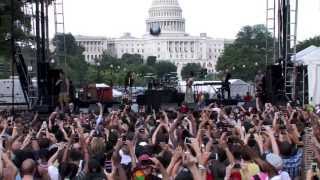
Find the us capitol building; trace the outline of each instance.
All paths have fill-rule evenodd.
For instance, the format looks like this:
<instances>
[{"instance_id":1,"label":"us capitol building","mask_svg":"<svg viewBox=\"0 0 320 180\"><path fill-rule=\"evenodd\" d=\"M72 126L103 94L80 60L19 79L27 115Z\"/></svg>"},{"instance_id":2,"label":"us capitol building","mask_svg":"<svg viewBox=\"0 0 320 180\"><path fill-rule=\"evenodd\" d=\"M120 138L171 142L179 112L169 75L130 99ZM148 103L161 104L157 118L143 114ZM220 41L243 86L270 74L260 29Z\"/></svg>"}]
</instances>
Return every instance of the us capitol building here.
<instances>
[{"instance_id":1,"label":"us capitol building","mask_svg":"<svg viewBox=\"0 0 320 180\"><path fill-rule=\"evenodd\" d=\"M86 61L93 64L102 57L103 52L106 52L115 57L121 58L123 54L140 54L145 60L150 56L156 56L158 61L169 61L175 64L178 68L178 73L180 74L182 67L189 63L197 63L208 70L209 73L215 73L215 66L219 57L224 51L225 45L232 43L232 40L209 38L206 33L201 33L200 36L192 36L186 33L185 20L182 15L182 10L177 0L153 0L151 8L149 10L149 16L146 21L146 34L141 38L134 37L129 33L125 33L121 38L111 38L87 36L75 36L77 43L81 46L85 48L84 54ZM160 27L161 33L156 36L150 34L150 29L155 27Z\"/></svg>"}]
</instances>

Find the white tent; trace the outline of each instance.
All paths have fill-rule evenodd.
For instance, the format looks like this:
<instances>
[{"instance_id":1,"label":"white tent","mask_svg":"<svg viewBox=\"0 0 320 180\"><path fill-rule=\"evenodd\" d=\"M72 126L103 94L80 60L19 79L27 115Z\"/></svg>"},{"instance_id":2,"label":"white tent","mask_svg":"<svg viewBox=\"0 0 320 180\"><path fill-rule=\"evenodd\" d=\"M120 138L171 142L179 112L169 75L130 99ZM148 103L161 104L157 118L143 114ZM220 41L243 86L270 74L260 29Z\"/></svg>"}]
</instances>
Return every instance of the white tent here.
<instances>
[{"instance_id":1,"label":"white tent","mask_svg":"<svg viewBox=\"0 0 320 180\"><path fill-rule=\"evenodd\" d=\"M113 89L113 98L119 98L123 96L123 93L115 89Z\"/></svg>"},{"instance_id":2,"label":"white tent","mask_svg":"<svg viewBox=\"0 0 320 180\"><path fill-rule=\"evenodd\" d=\"M294 61L296 63L300 64L307 65L308 71L308 84L309 88L308 92L309 96L309 103L313 105L320 104L320 47L311 46L310 47L297 53L296 57Z\"/></svg>"},{"instance_id":3,"label":"white tent","mask_svg":"<svg viewBox=\"0 0 320 180\"><path fill-rule=\"evenodd\" d=\"M123 93L113 88L112 94L113 92L113 98L119 98L123 96ZM96 84L96 88L106 88L111 87L109 85L102 83L98 84Z\"/></svg>"}]
</instances>

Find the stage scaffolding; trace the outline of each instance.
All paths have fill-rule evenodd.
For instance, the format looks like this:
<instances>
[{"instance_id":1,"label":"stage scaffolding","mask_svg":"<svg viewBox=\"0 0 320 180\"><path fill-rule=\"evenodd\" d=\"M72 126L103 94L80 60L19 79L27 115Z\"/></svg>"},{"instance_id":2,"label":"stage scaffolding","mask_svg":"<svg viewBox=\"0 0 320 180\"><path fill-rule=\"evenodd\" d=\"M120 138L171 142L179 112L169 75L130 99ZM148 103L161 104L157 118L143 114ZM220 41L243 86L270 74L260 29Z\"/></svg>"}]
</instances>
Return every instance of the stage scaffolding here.
<instances>
[{"instance_id":1,"label":"stage scaffolding","mask_svg":"<svg viewBox=\"0 0 320 180\"><path fill-rule=\"evenodd\" d=\"M266 49L271 49L272 53L272 56L269 55L270 52L266 51L266 64L272 64L270 63L281 65L282 69L282 76L284 84L283 89L283 95L289 100L294 101L298 101L304 105L307 101L307 95L306 91L307 87L306 76L306 68L301 67L299 65L292 63L296 58L297 48L296 50L297 40L298 9L299 5L298 0L266 0L266 29L268 33L270 33L273 38L271 42L267 37L266 42Z\"/></svg>"}]
</instances>

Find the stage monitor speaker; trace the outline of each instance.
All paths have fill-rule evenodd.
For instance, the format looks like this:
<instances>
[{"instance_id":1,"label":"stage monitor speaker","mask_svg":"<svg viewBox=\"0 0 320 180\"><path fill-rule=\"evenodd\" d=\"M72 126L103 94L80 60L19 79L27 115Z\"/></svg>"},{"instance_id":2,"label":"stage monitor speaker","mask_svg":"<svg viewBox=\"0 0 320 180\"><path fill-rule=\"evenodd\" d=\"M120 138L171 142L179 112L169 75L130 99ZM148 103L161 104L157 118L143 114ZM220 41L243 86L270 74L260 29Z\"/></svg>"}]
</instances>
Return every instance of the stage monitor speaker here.
<instances>
[{"instance_id":1,"label":"stage monitor speaker","mask_svg":"<svg viewBox=\"0 0 320 180\"><path fill-rule=\"evenodd\" d=\"M267 67L267 69L265 79L265 91L266 101L274 104L278 104L281 101L286 101L284 90L284 79L282 73L282 69L281 65L271 65Z\"/></svg>"}]
</instances>

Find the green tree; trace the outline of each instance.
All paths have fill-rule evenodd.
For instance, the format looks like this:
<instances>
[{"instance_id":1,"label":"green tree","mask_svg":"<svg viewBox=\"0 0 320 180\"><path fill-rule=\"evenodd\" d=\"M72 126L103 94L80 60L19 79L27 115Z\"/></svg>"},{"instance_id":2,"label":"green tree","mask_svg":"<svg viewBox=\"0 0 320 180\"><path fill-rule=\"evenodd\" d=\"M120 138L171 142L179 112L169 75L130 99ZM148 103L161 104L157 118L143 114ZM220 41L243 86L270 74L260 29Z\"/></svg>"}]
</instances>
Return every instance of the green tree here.
<instances>
[{"instance_id":1,"label":"green tree","mask_svg":"<svg viewBox=\"0 0 320 180\"><path fill-rule=\"evenodd\" d=\"M267 33L265 25L255 25L253 26L245 26L238 32L237 37L233 44L230 45L225 48L224 53L218 60L216 67L216 69L222 73L229 69L234 78L239 78L245 80L253 80L258 69L264 70L266 66L265 57L267 51L270 58L272 55L272 51L268 48L266 52L265 44L267 37L270 42L272 42L272 38L270 33Z\"/></svg>"},{"instance_id":2,"label":"green tree","mask_svg":"<svg viewBox=\"0 0 320 180\"><path fill-rule=\"evenodd\" d=\"M196 79L200 79L200 76L202 69L201 65L196 63L189 63L183 67L181 71L181 73L182 79L186 79L190 77L191 75L192 73L193 75Z\"/></svg>"},{"instance_id":3,"label":"green tree","mask_svg":"<svg viewBox=\"0 0 320 180\"><path fill-rule=\"evenodd\" d=\"M297 45L297 50L298 52L305 49L306 48L307 48L312 45L317 46L319 47L320 45L320 35L318 36L316 36L300 42Z\"/></svg>"},{"instance_id":4,"label":"green tree","mask_svg":"<svg viewBox=\"0 0 320 180\"><path fill-rule=\"evenodd\" d=\"M131 54L125 53L121 58L121 60L125 63L129 65L136 64L143 64L143 59L141 55L139 54Z\"/></svg>"},{"instance_id":5,"label":"green tree","mask_svg":"<svg viewBox=\"0 0 320 180\"><path fill-rule=\"evenodd\" d=\"M11 31L11 11L12 9L11 0L1 0L0 5L0 64L6 71L0 73L0 78L8 78L9 74L11 58L11 46L10 37L14 37L16 41L22 41L26 42L26 40L30 40L32 37L30 36L31 24L31 16L24 14L23 10L23 6L25 2L20 0L13 0L14 6L13 13L14 11L14 17L13 17L15 22L20 22L15 24L13 34Z\"/></svg>"},{"instance_id":6,"label":"green tree","mask_svg":"<svg viewBox=\"0 0 320 180\"><path fill-rule=\"evenodd\" d=\"M105 52L102 56L102 57L100 61L99 60L100 64L102 70L106 70L110 69L114 67L119 67L117 66L123 67L125 66L125 62L120 60L121 59L118 59L106 53Z\"/></svg>"},{"instance_id":7,"label":"green tree","mask_svg":"<svg viewBox=\"0 0 320 180\"><path fill-rule=\"evenodd\" d=\"M82 54L84 50L82 47L78 46L73 35L69 33L70 34L65 34L64 38L62 34L56 35L53 40L53 44L56 46L56 50L58 55L63 55L64 47L64 39L65 37L66 54L66 64L64 64L64 60L63 56L58 56L58 66L63 67L69 77L73 81L76 86L79 86L85 83L91 79L87 79L88 64L85 60L85 58Z\"/></svg>"},{"instance_id":8,"label":"green tree","mask_svg":"<svg viewBox=\"0 0 320 180\"><path fill-rule=\"evenodd\" d=\"M158 62L153 66L157 75L159 76L157 77L162 77L166 74L173 72L176 72L177 70L177 69L176 65L168 61L160 61Z\"/></svg>"},{"instance_id":9,"label":"green tree","mask_svg":"<svg viewBox=\"0 0 320 180\"><path fill-rule=\"evenodd\" d=\"M156 64L157 57L155 56L148 56L147 60L147 64L148 66L152 66Z\"/></svg>"},{"instance_id":10,"label":"green tree","mask_svg":"<svg viewBox=\"0 0 320 180\"><path fill-rule=\"evenodd\" d=\"M138 65L134 67L132 67L131 71L136 72L136 73L141 75L142 76L146 75L148 73L155 73L155 69L153 67L143 64L142 65Z\"/></svg>"}]
</instances>

